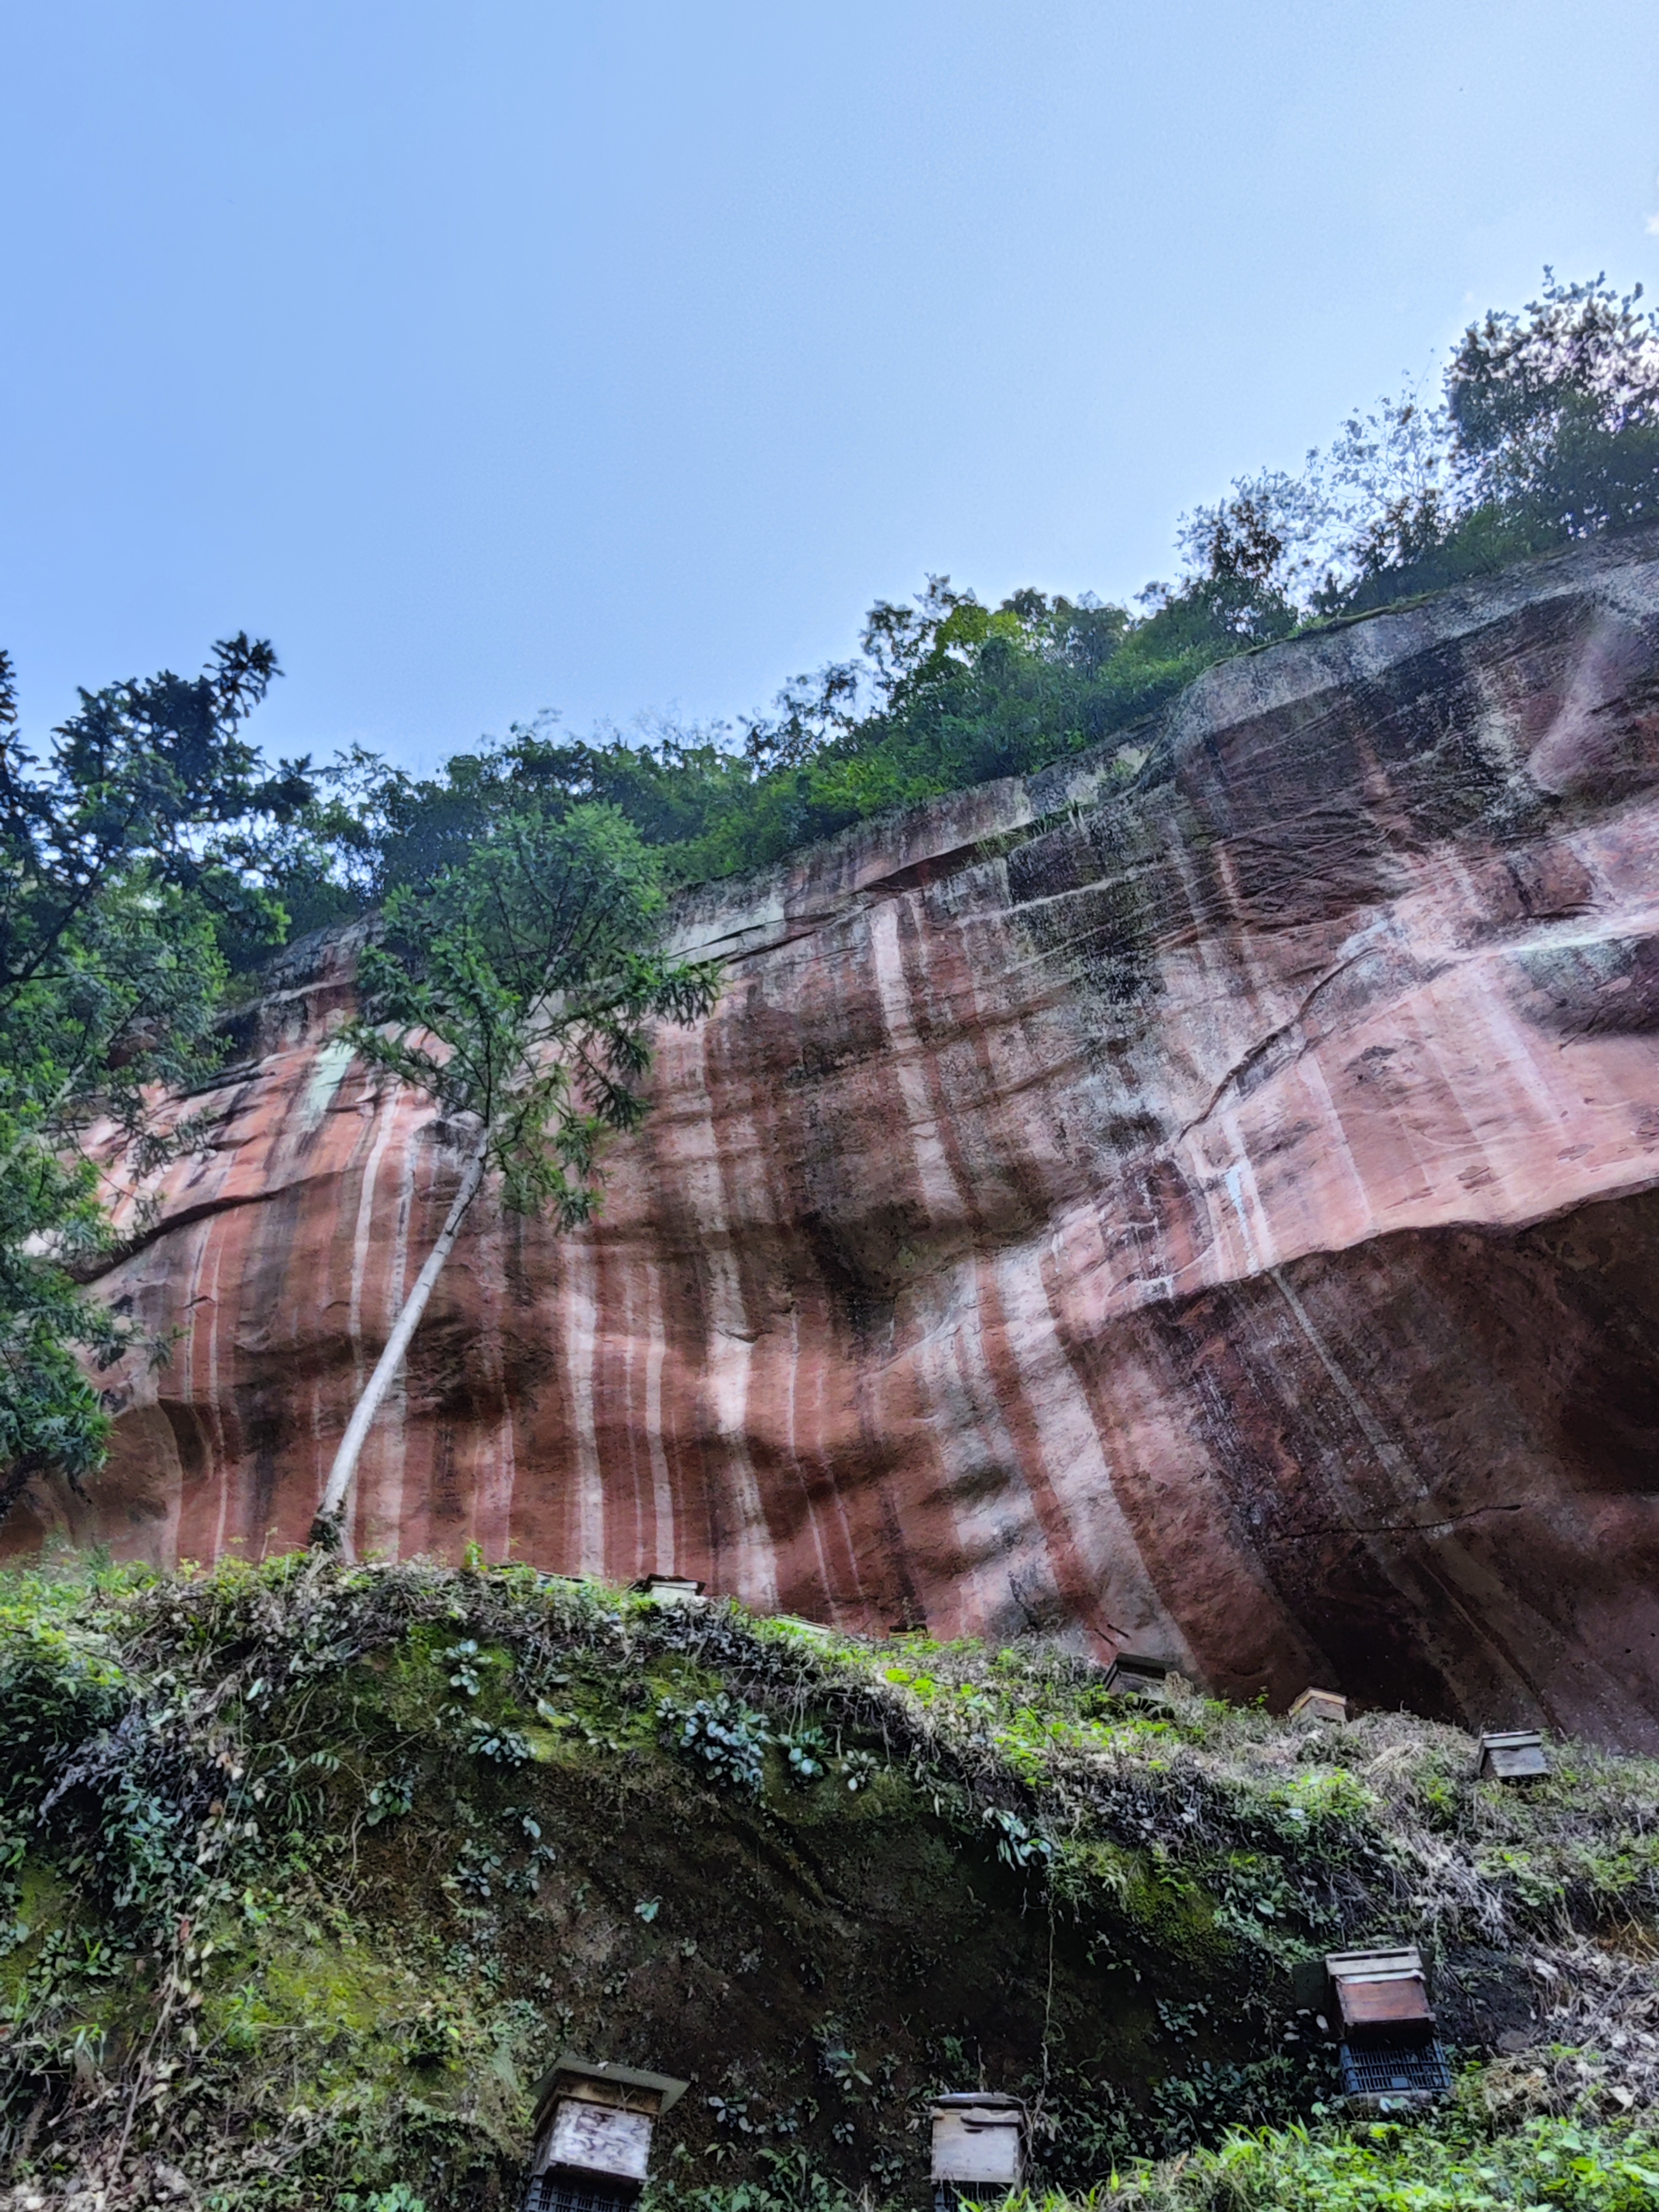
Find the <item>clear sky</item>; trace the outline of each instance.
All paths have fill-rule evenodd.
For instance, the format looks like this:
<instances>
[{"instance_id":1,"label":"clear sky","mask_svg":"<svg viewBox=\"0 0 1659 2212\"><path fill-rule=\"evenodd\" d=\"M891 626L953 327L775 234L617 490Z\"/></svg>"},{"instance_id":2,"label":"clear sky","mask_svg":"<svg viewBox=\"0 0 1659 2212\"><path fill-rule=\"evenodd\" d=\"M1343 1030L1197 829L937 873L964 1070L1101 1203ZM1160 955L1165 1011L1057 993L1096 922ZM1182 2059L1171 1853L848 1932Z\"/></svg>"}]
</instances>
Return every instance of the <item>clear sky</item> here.
<instances>
[{"instance_id":1,"label":"clear sky","mask_svg":"<svg viewBox=\"0 0 1659 2212\"><path fill-rule=\"evenodd\" d=\"M324 754L356 739L421 765L548 706L577 730L653 712L708 719L763 707L787 675L849 650L861 610L940 569L994 597L1022 582L1121 598L1170 568L1175 519L1240 471L1295 463L1352 406L1427 368L1476 310L1530 297L1542 269L1659 283L1659 7L1627 0L0 0L0 621L36 734L68 709L75 684L200 663L213 636L241 626L273 637L289 673L257 725L268 748Z\"/></svg>"}]
</instances>

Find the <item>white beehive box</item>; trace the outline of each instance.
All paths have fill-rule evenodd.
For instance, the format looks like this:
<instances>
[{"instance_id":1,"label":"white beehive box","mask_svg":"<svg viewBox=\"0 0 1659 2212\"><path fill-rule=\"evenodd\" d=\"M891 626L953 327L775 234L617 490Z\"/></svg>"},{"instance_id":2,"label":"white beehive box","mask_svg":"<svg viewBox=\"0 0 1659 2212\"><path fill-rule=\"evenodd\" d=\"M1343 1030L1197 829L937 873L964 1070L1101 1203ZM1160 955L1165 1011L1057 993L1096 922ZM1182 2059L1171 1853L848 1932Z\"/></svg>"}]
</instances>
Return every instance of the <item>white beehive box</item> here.
<instances>
[{"instance_id":1,"label":"white beehive box","mask_svg":"<svg viewBox=\"0 0 1659 2212\"><path fill-rule=\"evenodd\" d=\"M1476 1769L1478 1777L1507 1781L1547 1778L1550 1770L1540 1733L1534 1731L1486 1732L1481 1735Z\"/></svg>"},{"instance_id":2,"label":"white beehive box","mask_svg":"<svg viewBox=\"0 0 1659 2212\"><path fill-rule=\"evenodd\" d=\"M939 2098L932 2107L932 2178L935 2184L953 2184L971 2194L975 2189L1012 2190L1019 2186L1024 2164L1024 2110L1017 2099L985 2093L963 2093Z\"/></svg>"},{"instance_id":3,"label":"white beehive box","mask_svg":"<svg viewBox=\"0 0 1659 2212\"><path fill-rule=\"evenodd\" d=\"M687 2085L674 2078L566 2054L555 2064L538 2090L535 2124L536 2146L531 2172L532 2181L549 2172L596 2176L635 2190L647 2179L653 2134L656 2120L677 2101Z\"/></svg>"},{"instance_id":4,"label":"white beehive box","mask_svg":"<svg viewBox=\"0 0 1659 2212\"><path fill-rule=\"evenodd\" d=\"M574 2095L559 2099L555 2106L552 2125L546 2136L538 2170L557 2166L641 2183L647 2178L653 2118L647 2112L604 2106Z\"/></svg>"}]
</instances>

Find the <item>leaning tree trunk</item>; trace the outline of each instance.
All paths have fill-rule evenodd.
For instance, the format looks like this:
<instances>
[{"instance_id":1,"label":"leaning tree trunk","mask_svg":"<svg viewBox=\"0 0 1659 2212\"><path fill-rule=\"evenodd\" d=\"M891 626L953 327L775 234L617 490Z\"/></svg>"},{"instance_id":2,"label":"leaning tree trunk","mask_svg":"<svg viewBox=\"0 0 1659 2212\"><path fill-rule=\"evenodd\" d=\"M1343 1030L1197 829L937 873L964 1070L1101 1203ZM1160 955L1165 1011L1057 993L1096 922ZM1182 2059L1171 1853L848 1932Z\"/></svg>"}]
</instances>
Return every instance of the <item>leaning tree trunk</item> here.
<instances>
[{"instance_id":1,"label":"leaning tree trunk","mask_svg":"<svg viewBox=\"0 0 1659 2212\"><path fill-rule=\"evenodd\" d=\"M363 1443L399 1367L439 1275L455 1243L465 1215L482 1186L487 1156L487 1133L467 1163L442 1229L398 1316L391 1335L354 1410L334 1459L312 1529L313 1545L347 1550L345 1507Z\"/></svg>"}]
</instances>

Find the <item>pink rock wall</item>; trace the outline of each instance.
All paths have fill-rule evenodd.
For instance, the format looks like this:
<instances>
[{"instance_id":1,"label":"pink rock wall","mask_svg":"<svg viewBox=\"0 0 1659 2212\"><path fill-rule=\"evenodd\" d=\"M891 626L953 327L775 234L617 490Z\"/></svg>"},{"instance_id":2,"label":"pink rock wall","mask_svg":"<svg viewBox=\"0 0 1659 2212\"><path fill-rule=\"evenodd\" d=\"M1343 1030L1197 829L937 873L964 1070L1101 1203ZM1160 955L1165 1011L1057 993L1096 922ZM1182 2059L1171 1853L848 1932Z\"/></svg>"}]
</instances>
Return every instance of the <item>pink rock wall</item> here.
<instances>
[{"instance_id":1,"label":"pink rock wall","mask_svg":"<svg viewBox=\"0 0 1659 2212\"><path fill-rule=\"evenodd\" d=\"M1224 1692L1287 1698L1308 1680L1498 1725L1529 1717L1659 1748L1659 538L1596 547L1231 664L1201 680L1133 750L972 790L684 901L682 940L727 958L729 988L711 1020L662 1037L647 1129L615 1151L602 1220L568 1238L480 1203L365 1460L356 1506L360 1550L484 1553L617 1578L674 1569L750 1602L857 1626L1007 1636L1030 1629L1164 1652ZM374 1082L331 1034L349 1001L350 939L291 957L252 1027L250 1064L209 1098L216 1149L169 1175L160 1224L103 1283L154 1328L183 1331L172 1366L125 1378L115 1457L88 1504L43 1486L4 1532L15 1551L55 1525L159 1562L300 1542L345 1417L443 1214L459 1157L425 1103Z\"/></svg>"}]
</instances>

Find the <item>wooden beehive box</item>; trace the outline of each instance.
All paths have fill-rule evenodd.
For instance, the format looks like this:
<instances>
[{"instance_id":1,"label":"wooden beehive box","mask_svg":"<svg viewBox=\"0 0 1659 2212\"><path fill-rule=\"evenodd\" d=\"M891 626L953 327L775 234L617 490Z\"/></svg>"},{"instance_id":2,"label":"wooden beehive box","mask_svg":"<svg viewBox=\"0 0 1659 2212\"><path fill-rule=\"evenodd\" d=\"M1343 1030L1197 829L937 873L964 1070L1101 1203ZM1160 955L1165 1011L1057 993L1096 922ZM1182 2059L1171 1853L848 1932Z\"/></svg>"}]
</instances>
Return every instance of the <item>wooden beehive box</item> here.
<instances>
[{"instance_id":1,"label":"wooden beehive box","mask_svg":"<svg viewBox=\"0 0 1659 2212\"><path fill-rule=\"evenodd\" d=\"M641 1578L631 1586L635 1592L647 1597L651 1602L662 1607L696 1607L702 1602L705 1586L702 1581L686 1577L653 1574Z\"/></svg>"},{"instance_id":2,"label":"wooden beehive box","mask_svg":"<svg viewBox=\"0 0 1659 2212\"><path fill-rule=\"evenodd\" d=\"M655 2123L681 2096L688 2084L672 2077L566 2054L555 2063L538 2089L534 2126L536 2145L531 2170L532 2199L539 2179L560 2173L598 2177L625 2191L636 2191L647 2178L651 2142Z\"/></svg>"},{"instance_id":3,"label":"wooden beehive box","mask_svg":"<svg viewBox=\"0 0 1659 2212\"><path fill-rule=\"evenodd\" d=\"M828 1640L833 1638L836 1632L829 1625L811 1620L804 1617L787 1614L779 1614L772 1617L775 1625L818 1640Z\"/></svg>"},{"instance_id":4,"label":"wooden beehive box","mask_svg":"<svg viewBox=\"0 0 1659 2212\"><path fill-rule=\"evenodd\" d=\"M1550 1770L1540 1733L1534 1731L1486 1732L1481 1735L1476 1768L1477 1776L1504 1781L1516 1781L1547 1777Z\"/></svg>"},{"instance_id":5,"label":"wooden beehive box","mask_svg":"<svg viewBox=\"0 0 1659 2212\"><path fill-rule=\"evenodd\" d=\"M1024 2166L1024 2108L1017 2099L995 2093L958 2093L939 2097L932 2106L932 2179L935 2184L951 2184L971 2194L981 2190L1011 2191L1019 2186Z\"/></svg>"},{"instance_id":6,"label":"wooden beehive box","mask_svg":"<svg viewBox=\"0 0 1659 2212\"><path fill-rule=\"evenodd\" d=\"M1428 2037L1435 2023L1420 1954L1415 1946L1397 1946L1327 1955L1325 1964L1342 2036L1367 2039Z\"/></svg>"},{"instance_id":7,"label":"wooden beehive box","mask_svg":"<svg viewBox=\"0 0 1659 2212\"><path fill-rule=\"evenodd\" d=\"M1108 1671L1103 1686L1108 1691L1120 1695L1154 1696L1160 1694L1167 1678L1176 1671L1174 1662L1146 1656L1121 1651L1115 1656Z\"/></svg>"},{"instance_id":8,"label":"wooden beehive box","mask_svg":"<svg viewBox=\"0 0 1659 2212\"><path fill-rule=\"evenodd\" d=\"M1346 1724L1348 1717L1346 1696L1328 1689L1310 1686L1303 1691L1293 1702L1289 1710L1289 1717L1307 1718L1338 1725Z\"/></svg>"}]
</instances>

